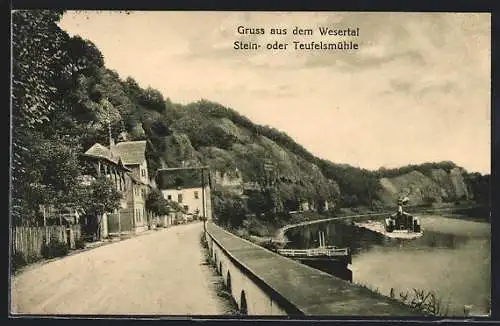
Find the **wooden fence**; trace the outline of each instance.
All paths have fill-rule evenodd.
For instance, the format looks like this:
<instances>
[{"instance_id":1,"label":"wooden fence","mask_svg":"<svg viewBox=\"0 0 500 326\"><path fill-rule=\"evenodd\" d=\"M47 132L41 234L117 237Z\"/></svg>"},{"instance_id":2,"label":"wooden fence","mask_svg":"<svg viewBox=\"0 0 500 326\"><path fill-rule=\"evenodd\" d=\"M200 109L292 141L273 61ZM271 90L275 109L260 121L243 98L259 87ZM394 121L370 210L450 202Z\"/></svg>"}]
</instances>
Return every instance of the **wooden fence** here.
<instances>
[{"instance_id":1,"label":"wooden fence","mask_svg":"<svg viewBox=\"0 0 500 326\"><path fill-rule=\"evenodd\" d=\"M30 227L14 227L12 230L12 247L13 253L21 253L25 256L40 256L43 244L43 243L48 244L52 238L67 244L69 249L75 249L75 243L81 236L81 229L80 225L72 225L68 227L64 226Z\"/></svg>"}]
</instances>

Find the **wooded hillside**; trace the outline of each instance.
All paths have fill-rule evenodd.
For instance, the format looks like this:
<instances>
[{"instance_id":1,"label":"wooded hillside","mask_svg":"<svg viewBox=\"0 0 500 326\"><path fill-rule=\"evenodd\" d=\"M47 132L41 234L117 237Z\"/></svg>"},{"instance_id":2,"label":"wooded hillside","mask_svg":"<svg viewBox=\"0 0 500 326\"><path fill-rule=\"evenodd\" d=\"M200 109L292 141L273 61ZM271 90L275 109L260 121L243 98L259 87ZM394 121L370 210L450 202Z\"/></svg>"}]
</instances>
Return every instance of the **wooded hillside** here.
<instances>
[{"instance_id":1,"label":"wooded hillside","mask_svg":"<svg viewBox=\"0 0 500 326\"><path fill-rule=\"evenodd\" d=\"M18 216L31 216L39 205L47 202L64 205L77 202L72 192L78 182L77 155L97 142L109 146L108 123L114 139L148 140L147 152L150 177L161 167L173 167L205 164L218 171L240 170L245 183L262 179L262 162L271 162L276 168L280 182L279 191L283 200L290 199L330 200L340 206L371 206L374 202L386 203L387 199L380 195L383 189L380 179L397 177L417 170L432 178L432 170L441 169L449 172L457 166L450 162L406 166L398 169L370 171L317 158L286 134L272 127L257 125L234 110L208 100L202 100L186 105L175 104L164 94L150 87L142 89L132 77L121 79L117 73L106 68L103 56L93 43L77 36L71 37L56 25L64 13L53 11L18 11L13 13L13 165L12 169L14 213ZM485 203L489 195L489 177L464 172L463 176L472 198ZM456 200L451 196L445 200Z\"/></svg>"}]
</instances>

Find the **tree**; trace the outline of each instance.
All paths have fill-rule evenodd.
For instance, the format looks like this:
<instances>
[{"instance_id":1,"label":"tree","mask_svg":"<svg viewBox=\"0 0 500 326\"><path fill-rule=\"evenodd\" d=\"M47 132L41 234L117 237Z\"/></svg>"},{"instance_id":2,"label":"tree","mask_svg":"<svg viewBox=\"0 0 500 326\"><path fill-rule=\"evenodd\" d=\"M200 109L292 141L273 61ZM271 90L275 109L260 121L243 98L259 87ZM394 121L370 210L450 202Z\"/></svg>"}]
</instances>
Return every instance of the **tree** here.
<instances>
[{"instance_id":1,"label":"tree","mask_svg":"<svg viewBox=\"0 0 500 326\"><path fill-rule=\"evenodd\" d=\"M55 85L55 81L72 74L70 61L63 45L67 40L68 36L57 25L64 11L34 10L25 11L21 10L12 13L12 51L13 57L12 96L12 124L13 130L12 151L13 157L11 169L13 186L12 191L13 217L18 218L23 215L23 207L26 208L26 195L23 190L26 186L30 186L33 182L29 178L36 174L39 168L44 168L32 164L34 155L31 151L34 139L33 135L48 119L48 115L61 105Z\"/></svg>"},{"instance_id":2,"label":"tree","mask_svg":"<svg viewBox=\"0 0 500 326\"><path fill-rule=\"evenodd\" d=\"M39 210L40 205L51 206L57 208L73 207L78 205L79 195L75 187L79 182L80 170L78 156L80 148L74 140L68 137L60 136L56 136L49 138L45 138L41 133L33 131L27 139L31 145L30 150L26 152L24 158L30 163L22 177L23 182L18 182L14 184L13 191L16 196L16 205L13 209L13 219L15 224L30 223Z\"/></svg>"},{"instance_id":3,"label":"tree","mask_svg":"<svg viewBox=\"0 0 500 326\"><path fill-rule=\"evenodd\" d=\"M220 224L234 227L238 227L242 225L248 211L246 207L245 203L242 198L236 195L235 194L215 191L213 194L213 201L214 213L218 220Z\"/></svg>"},{"instance_id":4,"label":"tree","mask_svg":"<svg viewBox=\"0 0 500 326\"><path fill-rule=\"evenodd\" d=\"M248 209L258 217L260 217L262 214L271 213L275 207L272 196L274 195L269 191L263 191L265 192L258 191L260 192L254 192L248 196L247 203Z\"/></svg>"},{"instance_id":5,"label":"tree","mask_svg":"<svg viewBox=\"0 0 500 326\"><path fill-rule=\"evenodd\" d=\"M150 87L149 86L146 90L142 90L139 95L138 98L139 103L143 105L145 108L156 111L162 113L165 111L166 107L165 101L162 94L157 90Z\"/></svg>"},{"instance_id":6,"label":"tree","mask_svg":"<svg viewBox=\"0 0 500 326\"><path fill-rule=\"evenodd\" d=\"M105 176L101 175L88 186L86 187L84 192L82 192L81 205L84 209L86 213L94 218L94 223L95 227L94 231L96 237L100 234L102 218L103 214L112 212L120 208L120 201L122 197L121 193L116 188L115 184Z\"/></svg>"},{"instance_id":7,"label":"tree","mask_svg":"<svg viewBox=\"0 0 500 326\"><path fill-rule=\"evenodd\" d=\"M20 127L32 127L47 119L47 113L55 109L59 105L52 100L57 91L53 84L60 74L68 73L61 64L67 62L67 52L64 53L62 44L67 40L67 35L56 24L62 16L62 11L38 10L30 10L28 11L17 11L12 14L13 32L12 44L13 52L13 105L16 121L20 123Z\"/></svg>"},{"instance_id":8,"label":"tree","mask_svg":"<svg viewBox=\"0 0 500 326\"><path fill-rule=\"evenodd\" d=\"M163 196L161 192L157 189L153 189L148 195L146 199L146 209L156 214L157 215L162 216L168 214L169 211L168 206L168 202Z\"/></svg>"}]
</instances>

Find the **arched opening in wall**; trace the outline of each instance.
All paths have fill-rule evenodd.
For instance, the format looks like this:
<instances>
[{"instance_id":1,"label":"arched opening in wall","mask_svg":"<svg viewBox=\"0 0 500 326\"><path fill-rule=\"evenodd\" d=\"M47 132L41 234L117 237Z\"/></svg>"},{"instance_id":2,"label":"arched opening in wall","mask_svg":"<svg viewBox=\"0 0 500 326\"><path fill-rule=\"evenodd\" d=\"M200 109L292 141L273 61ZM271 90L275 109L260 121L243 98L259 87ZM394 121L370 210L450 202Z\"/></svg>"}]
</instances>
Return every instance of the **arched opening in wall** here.
<instances>
[{"instance_id":1,"label":"arched opening in wall","mask_svg":"<svg viewBox=\"0 0 500 326\"><path fill-rule=\"evenodd\" d=\"M231 276L228 270L226 281L226 284L228 293L232 295L232 291Z\"/></svg>"},{"instance_id":2,"label":"arched opening in wall","mask_svg":"<svg viewBox=\"0 0 500 326\"><path fill-rule=\"evenodd\" d=\"M240 299L240 314L244 315L248 315L247 301L246 296L244 291L242 289Z\"/></svg>"}]
</instances>

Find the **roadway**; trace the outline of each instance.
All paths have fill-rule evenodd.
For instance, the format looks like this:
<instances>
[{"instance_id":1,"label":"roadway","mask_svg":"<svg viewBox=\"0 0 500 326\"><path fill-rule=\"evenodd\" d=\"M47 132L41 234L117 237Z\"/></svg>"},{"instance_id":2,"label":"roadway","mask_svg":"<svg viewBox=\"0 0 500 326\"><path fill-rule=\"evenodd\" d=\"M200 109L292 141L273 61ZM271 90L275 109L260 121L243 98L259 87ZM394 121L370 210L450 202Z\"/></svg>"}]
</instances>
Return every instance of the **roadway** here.
<instances>
[{"instance_id":1,"label":"roadway","mask_svg":"<svg viewBox=\"0 0 500 326\"><path fill-rule=\"evenodd\" d=\"M203 223L197 223L177 226L142 235L86 251L28 269L12 278L11 293L12 313L33 314L104 314L117 315L140 314L183 315L219 315L228 313L228 304L216 294L217 277L210 266L205 265L205 257L200 242L200 235L203 229Z\"/></svg>"}]
</instances>

